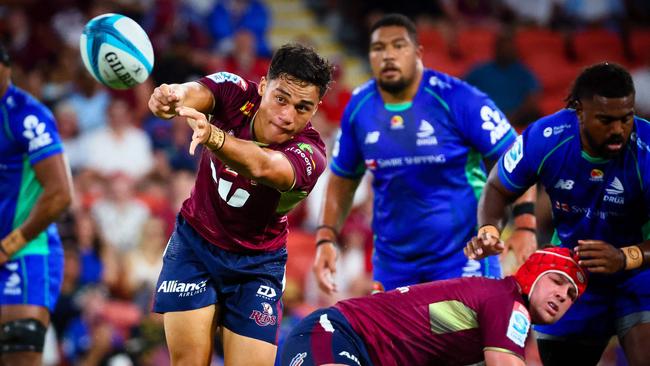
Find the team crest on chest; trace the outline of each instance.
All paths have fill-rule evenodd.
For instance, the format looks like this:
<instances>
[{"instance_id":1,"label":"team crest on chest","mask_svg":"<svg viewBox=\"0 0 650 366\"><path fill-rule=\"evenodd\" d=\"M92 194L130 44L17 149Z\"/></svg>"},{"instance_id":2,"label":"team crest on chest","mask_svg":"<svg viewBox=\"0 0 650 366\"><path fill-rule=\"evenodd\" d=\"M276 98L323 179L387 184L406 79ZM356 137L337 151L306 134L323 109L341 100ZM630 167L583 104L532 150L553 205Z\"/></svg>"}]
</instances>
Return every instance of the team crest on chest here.
<instances>
[{"instance_id":1,"label":"team crest on chest","mask_svg":"<svg viewBox=\"0 0 650 366\"><path fill-rule=\"evenodd\" d=\"M390 128L393 129L403 129L404 127L404 122L403 118L399 115L395 115L391 118L390 123Z\"/></svg>"}]
</instances>

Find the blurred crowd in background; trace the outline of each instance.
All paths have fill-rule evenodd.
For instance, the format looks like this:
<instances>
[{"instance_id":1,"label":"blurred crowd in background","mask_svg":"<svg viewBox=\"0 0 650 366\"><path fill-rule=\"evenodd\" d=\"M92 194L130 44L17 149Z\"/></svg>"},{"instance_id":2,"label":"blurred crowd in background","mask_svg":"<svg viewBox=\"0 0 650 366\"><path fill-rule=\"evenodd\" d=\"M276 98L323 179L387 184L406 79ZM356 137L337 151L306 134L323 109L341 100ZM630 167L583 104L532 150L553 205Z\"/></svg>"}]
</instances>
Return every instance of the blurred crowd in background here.
<instances>
[{"instance_id":1,"label":"blurred crowd in background","mask_svg":"<svg viewBox=\"0 0 650 366\"><path fill-rule=\"evenodd\" d=\"M230 71L255 82L265 74L273 50L268 35L274 21L267 2L259 0L3 0L0 4L0 40L8 47L13 59L13 82L43 101L54 113L72 170L76 194L73 207L58 223L65 249L65 270L61 296L53 316L53 332L45 352L46 364L77 365L168 365L161 316L150 312L163 252L181 203L188 197L193 186L198 156L188 155L191 131L181 119L161 120L151 116L146 103L155 85L188 81L218 71ZM633 71L637 93L637 114L650 117L650 2L642 0L485 0L371 1L304 0L304 4L333 34L347 54L365 60L369 25L385 12L400 11L417 21L425 66L463 78L489 94L519 130L541 116L561 108L570 83L581 67L604 59L621 63ZM308 199L291 214L283 335L308 312L342 298L367 294L372 286L370 258L372 249L371 212L372 198L367 182L356 197L353 212L339 238L344 247L337 277L339 291L334 299L320 293L310 272L315 251L313 234L324 193L326 172ZM83 26L90 18L110 11L130 16L145 28L153 44L156 58L153 74L147 82L127 91L108 90L93 79L82 66L78 45ZM342 65L337 70L339 80L325 98L313 122L330 147L352 87L341 80ZM540 232L540 244L548 240L549 230ZM308 37L286 41L310 42Z\"/></svg>"}]
</instances>

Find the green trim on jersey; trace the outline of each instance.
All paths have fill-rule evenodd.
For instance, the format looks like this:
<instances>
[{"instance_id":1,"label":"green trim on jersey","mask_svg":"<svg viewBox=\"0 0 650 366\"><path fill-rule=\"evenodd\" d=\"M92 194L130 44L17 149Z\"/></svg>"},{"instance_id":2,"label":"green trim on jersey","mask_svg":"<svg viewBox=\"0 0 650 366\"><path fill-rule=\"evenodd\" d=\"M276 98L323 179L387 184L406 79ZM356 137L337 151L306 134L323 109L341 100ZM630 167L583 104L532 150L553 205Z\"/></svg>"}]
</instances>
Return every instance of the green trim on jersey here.
<instances>
[{"instance_id":1,"label":"green trim on jersey","mask_svg":"<svg viewBox=\"0 0 650 366\"><path fill-rule=\"evenodd\" d=\"M443 334L479 328L477 317L477 313L462 302L455 300L448 300L430 304L428 305L430 328L433 334Z\"/></svg>"},{"instance_id":2,"label":"green trim on jersey","mask_svg":"<svg viewBox=\"0 0 650 366\"><path fill-rule=\"evenodd\" d=\"M544 164L548 157L560 147L569 141L574 138L574 136L570 136L561 142L552 149L542 160L537 170L537 175L539 176L540 173Z\"/></svg>"},{"instance_id":3,"label":"green trim on jersey","mask_svg":"<svg viewBox=\"0 0 650 366\"><path fill-rule=\"evenodd\" d=\"M277 206L276 213L283 215L291 210L302 200L309 194L305 191L295 190L291 190L293 191L281 192L280 199Z\"/></svg>"},{"instance_id":4,"label":"green trim on jersey","mask_svg":"<svg viewBox=\"0 0 650 366\"><path fill-rule=\"evenodd\" d=\"M555 246L559 246L562 244L556 229L554 229L552 237L550 241L551 244Z\"/></svg>"},{"instance_id":5,"label":"green trim on jersey","mask_svg":"<svg viewBox=\"0 0 650 366\"><path fill-rule=\"evenodd\" d=\"M484 156L489 157L501 148L503 144L507 141L508 141L507 137L512 134L514 134L516 137L516 134L513 129L510 129L507 134L503 137L501 139L497 145L488 152L488 153Z\"/></svg>"},{"instance_id":6,"label":"green trim on jersey","mask_svg":"<svg viewBox=\"0 0 650 366\"><path fill-rule=\"evenodd\" d=\"M413 102L411 101L406 101L408 102L394 103L385 103L384 105L385 109L391 112L401 112L407 110L412 106Z\"/></svg>"},{"instance_id":7,"label":"green trim on jersey","mask_svg":"<svg viewBox=\"0 0 650 366\"><path fill-rule=\"evenodd\" d=\"M43 190L37 179L26 154L23 160L23 166L20 187L20 191L17 200L17 205L12 226L13 230L26 220ZM45 255L49 254L47 232L43 231L20 250L11 257L16 258L31 254L36 254Z\"/></svg>"},{"instance_id":8,"label":"green trim on jersey","mask_svg":"<svg viewBox=\"0 0 650 366\"><path fill-rule=\"evenodd\" d=\"M362 106L366 103L369 98L375 94L374 90L373 92L368 93L359 103L352 113L350 115L349 121L351 122Z\"/></svg>"},{"instance_id":9,"label":"green trim on jersey","mask_svg":"<svg viewBox=\"0 0 650 366\"><path fill-rule=\"evenodd\" d=\"M480 198L481 192L487 180L487 177L485 173L481 168L480 164L482 160L482 156L475 149L470 149L469 154L468 152L465 168L465 175L469 184L471 187L477 200Z\"/></svg>"},{"instance_id":10,"label":"green trim on jersey","mask_svg":"<svg viewBox=\"0 0 650 366\"><path fill-rule=\"evenodd\" d=\"M604 164L609 162L611 160L598 157L593 157L583 150L581 150L581 154L582 158L583 158L589 162L595 164Z\"/></svg>"},{"instance_id":11,"label":"green trim on jersey","mask_svg":"<svg viewBox=\"0 0 650 366\"><path fill-rule=\"evenodd\" d=\"M432 90L426 87L425 86L424 90L436 98L445 109L447 112L451 112L449 105L436 93Z\"/></svg>"}]
</instances>

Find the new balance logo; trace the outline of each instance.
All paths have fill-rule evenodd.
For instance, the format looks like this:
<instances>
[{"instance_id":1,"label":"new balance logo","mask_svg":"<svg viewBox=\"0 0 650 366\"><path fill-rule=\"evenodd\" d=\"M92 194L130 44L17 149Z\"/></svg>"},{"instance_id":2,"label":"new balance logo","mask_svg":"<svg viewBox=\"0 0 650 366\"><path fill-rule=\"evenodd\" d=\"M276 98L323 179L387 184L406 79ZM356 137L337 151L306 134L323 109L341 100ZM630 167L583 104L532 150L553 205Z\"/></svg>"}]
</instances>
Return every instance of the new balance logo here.
<instances>
[{"instance_id":1,"label":"new balance logo","mask_svg":"<svg viewBox=\"0 0 650 366\"><path fill-rule=\"evenodd\" d=\"M365 144L372 144L377 143L380 135L380 132L378 131L370 131L372 132L368 132L365 139Z\"/></svg>"},{"instance_id":2,"label":"new balance logo","mask_svg":"<svg viewBox=\"0 0 650 366\"><path fill-rule=\"evenodd\" d=\"M569 180L559 179L554 187L554 188L559 189L566 190L570 190L573 188L574 182L573 180Z\"/></svg>"},{"instance_id":3,"label":"new balance logo","mask_svg":"<svg viewBox=\"0 0 650 366\"><path fill-rule=\"evenodd\" d=\"M616 176L610 184L609 188L606 188L606 192L611 195L618 195L623 193L624 192L624 188L620 180L619 180Z\"/></svg>"}]
</instances>

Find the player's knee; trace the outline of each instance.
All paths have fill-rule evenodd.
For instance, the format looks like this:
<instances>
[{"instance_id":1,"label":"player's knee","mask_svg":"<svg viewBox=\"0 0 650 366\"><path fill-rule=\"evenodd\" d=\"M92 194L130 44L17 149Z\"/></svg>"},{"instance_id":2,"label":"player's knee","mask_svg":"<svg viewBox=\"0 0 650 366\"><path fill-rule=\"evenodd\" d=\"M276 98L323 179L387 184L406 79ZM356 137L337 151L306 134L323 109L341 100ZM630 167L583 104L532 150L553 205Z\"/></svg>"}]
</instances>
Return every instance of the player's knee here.
<instances>
[{"instance_id":1,"label":"player's knee","mask_svg":"<svg viewBox=\"0 0 650 366\"><path fill-rule=\"evenodd\" d=\"M33 318L26 319L16 319L2 324L0 330L0 353L25 352L42 352L43 350L47 328L39 321Z\"/></svg>"}]
</instances>

